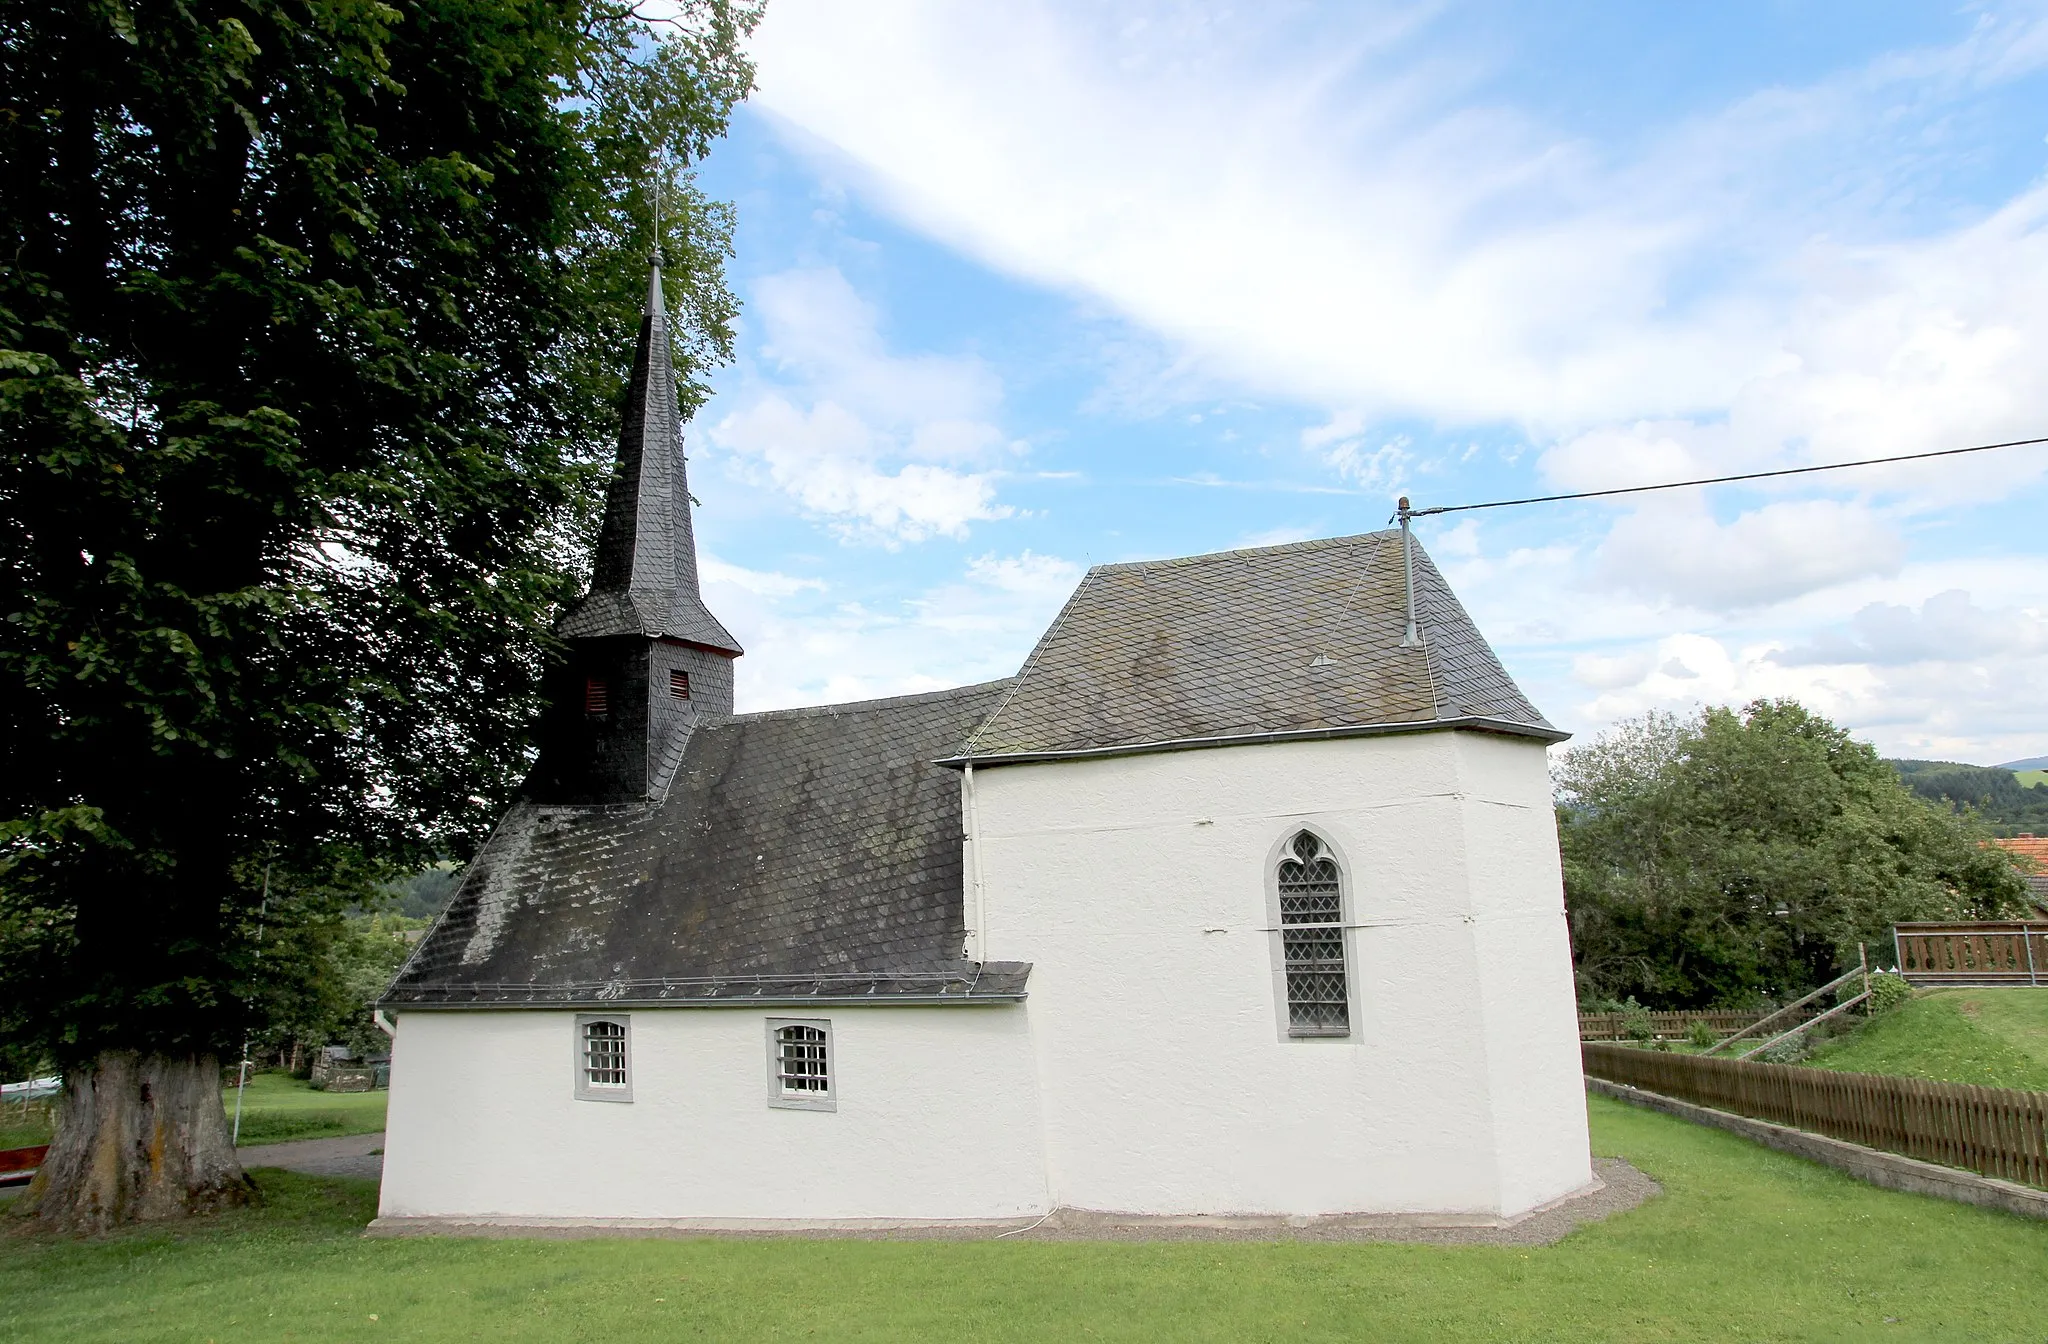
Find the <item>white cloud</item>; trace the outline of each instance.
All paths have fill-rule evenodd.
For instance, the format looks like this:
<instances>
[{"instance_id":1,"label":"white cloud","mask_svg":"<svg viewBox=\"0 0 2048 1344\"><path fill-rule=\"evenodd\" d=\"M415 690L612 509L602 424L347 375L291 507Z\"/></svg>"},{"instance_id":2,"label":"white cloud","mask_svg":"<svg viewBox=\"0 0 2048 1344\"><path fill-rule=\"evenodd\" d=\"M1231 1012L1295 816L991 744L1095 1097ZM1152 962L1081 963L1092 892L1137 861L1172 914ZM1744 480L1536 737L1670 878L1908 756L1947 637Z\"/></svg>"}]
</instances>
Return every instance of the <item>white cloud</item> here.
<instances>
[{"instance_id":1,"label":"white cloud","mask_svg":"<svg viewBox=\"0 0 2048 1344\"><path fill-rule=\"evenodd\" d=\"M1327 405L1562 428L1749 406L1758 431L1823 452L1881 426L1887 442L1998 432L2048 404L2039 379L2006 379L2045 320L2039 293L2048 276L2036 199L1948 236L1895 244L1854 234L1860 222L1898 233L1897 211L1872 210L1928 157L1914 133L1935 131L1954 100L2039 67L2042 28L2022 20L1983 24L1957 47L1888 57L1805 88L1777 87L1651 137L1633 158L1617 158L1472 93L1484 64L1427 21L1428 7L1333 14L1032 3L987 7L904 0L858 6L784 0L760 31L761 106L840 156L900 215L1001 268L1101 301L1225 377Z\"/></svg>"},{"instance_id":2,"label":"white cloud","mask_svg":"<svg viewBox=\"0 0 2048 1344\"><path fill-rule=\"evenodd\" d=\"M823 580L791 576L771 571L758 571L731 564L707 553L700 553L699 572L702 582L708 589L731 588L755 597L788 598L806 591L824 592L827 586Z\"/></svg>"},{"instance_id":3,"label":"white cloud","mask_svg":"<svg viewBox=\"0 0 2048 1344\"><path fill-rule=\"evenodd\" d=\"M1302 446L1321 457L1341 479L1370 492L1389 488L1405 480L1413 465L1412 442L1407 435L1375 436L1367 431L1367 417L1363 411L1352 409L1336 412L1326 423L1305 428L1300 435Z\"/></svg>"},{"instance_id":4,"label":"white cloud","mask_svg":"<svg viewBox=\"0 0 2048 1344\"><path fill-rule=\"evenodd\" d=\"M1697 494L1657 497L1616 523L1600 549L1597 574L1602 586L1691 608L1725 610L1763 606L1862 576L1896 574L1903 563L1905 545L1895 526L1865 505L1827 500L1787 501L1744 513L1726 525L1717 521Z\"/></svg>"},{"instance_id":5,"label":"white cloud","mask_svg":"<svg viewBox=\"0 0 2048 1344\"><path fill-rule=\"evenodd\" d=\"M1692 633L1664 637L1629 670L1649 662L1649 670L1616 684L1592 685L1601 667L1587 666L1580 676L1597 694L1576 708L1591 724L1602 725L1654 709L1684 711L1703 705L1740 705L1761 697L1791 697L1846 726L1890 755L1989 762L2036 754L2048 739L2048 669L2040 658L2006 653L1973 657L1933 657L1892 665L1865 662L1787 663L1772 642L1747 643Z\"/></svg>"},{"instance_id":6,"label":"white cloud","mask_svg":"<svg viewBox=\"0 0 2048 1344\"><path fill-rule=\"evenodd\" d=\"M738 699L742 711L837 702L944 688L1011 676L1080 579L1081 567L1062 558L1027 551L1009 556L990 554L970 559L962 572L899 603L854 602L825 581L760 574L713 562L704 568L706 598L749 651L739 668Z\"/></svg>"},{"instance_id":7,"label":"white cloud","mask_svg":"<svg viewBox=\"0 0 2048 1344\"><path fill-rule=\"evenodd\" d=\"M1870 603L1859 610L1842 629L1821 631L1814 639L1773 654L1773 660L1787 667L1862 664L1891 667L1920 664L1979 661L2005 655L2037 655L2048 650L2048 622L2036 613L2014 608L1987 609L1975 605L1968 591L1952 589L1927 598L1918 609L1894 603Z\"/></svg>"},{"instance_id":8,"label":"white cloud","mask_svg":"<svg viewBox=\"0 0 2048 1344\"><path fill-rule=\"evenodd\" d=\"M1011 517L1013 510L997 501L997 474L961 468L991 463L1016 451L992 421L1001 399L1001 383L983 362L970 358L890 354L880 337L878 312L834 269L809 269L765 277L754 286L752 315L758 324L760 369L720 405L734 403L704 433L711 448L728 454L742 473L787 495L806 514L824 521L841 537L873 540L892 547L940 536L963 538L971 523Z\"/></svg>"}]
</instances>

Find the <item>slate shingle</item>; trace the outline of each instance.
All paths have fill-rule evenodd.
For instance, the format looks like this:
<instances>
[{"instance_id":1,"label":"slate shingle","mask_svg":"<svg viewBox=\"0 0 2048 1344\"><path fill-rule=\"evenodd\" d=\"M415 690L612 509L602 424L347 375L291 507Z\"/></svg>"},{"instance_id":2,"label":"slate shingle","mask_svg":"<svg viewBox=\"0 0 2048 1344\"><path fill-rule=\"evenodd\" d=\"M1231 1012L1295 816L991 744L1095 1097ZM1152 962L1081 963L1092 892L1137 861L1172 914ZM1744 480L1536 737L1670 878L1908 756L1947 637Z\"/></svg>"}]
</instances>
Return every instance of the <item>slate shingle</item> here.
<instances>
[{"instance_id":1,"label":"slate shingle","mask_svg":"<svg viewBox=\"0 0 2048 1344\"><path fill-rule=\"evenodd\" d=\"M970 964L963 959L962 824L958 775L932 763L986 718L1008 681L917 696L802 710L707 718L694 729L666 799L657 807L516 804L471 866L455 897L385 996L391 1005L732 1000L900 1000L905 996L972 999L1021 997L1029 967L1018 963Z\"/></svg>"},{"instance_id":2,"label":"slate shingle","mask_svg":"<svg viewBox=\"0 0 2048 1344\"><path fill-rule=\"evenodd\" d=\"M1519 691L1420 545L1414 549L1421 647L1402 647L1407 595L1398 529L1356 536L1092 569L1030 657L1009 694L954 758L982 761L1119 750L1275 733L1314 733L1470 724L1554 740L1564 738Z\"/></svg>"}]
</instances>

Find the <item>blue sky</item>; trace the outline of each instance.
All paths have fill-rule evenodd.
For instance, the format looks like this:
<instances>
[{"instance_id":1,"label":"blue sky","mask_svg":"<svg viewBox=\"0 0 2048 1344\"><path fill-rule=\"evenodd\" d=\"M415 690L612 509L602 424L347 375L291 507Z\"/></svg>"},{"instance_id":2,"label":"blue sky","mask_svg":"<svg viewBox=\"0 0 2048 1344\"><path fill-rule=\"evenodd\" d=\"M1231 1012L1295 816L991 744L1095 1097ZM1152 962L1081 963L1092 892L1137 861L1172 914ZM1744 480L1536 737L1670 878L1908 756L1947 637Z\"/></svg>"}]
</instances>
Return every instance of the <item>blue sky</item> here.
<instances>
[{"instance_id":1,"label":"blue sky","mask_svg":"<svg viewBox=\"0 0 2048 1344\"><path fill-rule=\"evenodd\" d=\"M740 356L688 433L710 602L742 640L741 707L766 708L932 688L1010 674L1089 564L1372 530L1404 491L1421 506L1835 461L2048 433L2048 9L2040 5L1142 4L773 1L755 43L761 86L699 178L739 210ZM1419 532L1517 678L1556 723L1582 735L1641 711L1793 694L1894 753L1992 762L2048 752L2048 545L2038 524L2048 448L1946 463L1427 521Z\"/></svg>"}]
</instances>

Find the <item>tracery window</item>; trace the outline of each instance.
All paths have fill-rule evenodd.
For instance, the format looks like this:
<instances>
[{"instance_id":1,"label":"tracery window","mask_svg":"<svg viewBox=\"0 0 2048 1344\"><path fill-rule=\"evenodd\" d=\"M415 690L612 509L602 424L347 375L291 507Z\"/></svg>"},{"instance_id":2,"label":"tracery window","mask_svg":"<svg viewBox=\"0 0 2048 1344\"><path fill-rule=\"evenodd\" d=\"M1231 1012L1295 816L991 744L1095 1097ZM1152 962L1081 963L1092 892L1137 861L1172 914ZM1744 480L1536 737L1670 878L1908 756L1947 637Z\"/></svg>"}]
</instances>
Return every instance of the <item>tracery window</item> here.
<instances>
[{"instance_id":1,"label":"tracery window","mask_svg":"<svg viewBox=\"0 0 2048 1344\"><path fill-rule=\"evenodd\" d=\"M1346 1036L1350 1034L1349 981L1345 944L1342 874L1336 860L1315 835L1304 830L1293 839L1279 864L1277 878L1280 930L1289 1036Z\"/></svg>"}]
</instances>

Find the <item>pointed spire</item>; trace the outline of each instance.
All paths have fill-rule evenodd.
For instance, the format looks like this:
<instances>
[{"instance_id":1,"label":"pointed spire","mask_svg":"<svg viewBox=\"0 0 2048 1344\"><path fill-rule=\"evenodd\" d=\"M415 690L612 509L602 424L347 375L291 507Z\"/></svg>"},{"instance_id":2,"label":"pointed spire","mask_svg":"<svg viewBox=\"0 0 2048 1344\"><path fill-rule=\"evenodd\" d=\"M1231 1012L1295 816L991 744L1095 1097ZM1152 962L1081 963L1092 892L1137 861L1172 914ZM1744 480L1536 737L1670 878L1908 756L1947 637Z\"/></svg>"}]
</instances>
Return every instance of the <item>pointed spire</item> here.
<instances>
[{"instance_id":1,"label":"pointed spire","mask_svg":"<svg viewBox=\"0 0 2048 1344\"><path fill-rule=\"evenodd\" d=\"M649 294L643 309L643 317L660 318L665 322L665 303L660 271L660 263L658 253L650 263Z\"/></svg>"},{"instance_id":2,"label":"pointed spire","mask_svg":"<svg viewBox=\"0 0 2048 1344\"><path fill-rule=\"evenodd\" d=\"M630 383L617 459L595 556L590 592L555 626L558 637L579 638L633 634L678 639L738 655L740 646L701 602L689 494L659 261L650 261L649 285Z\"/></svg>"}]
</instances>

